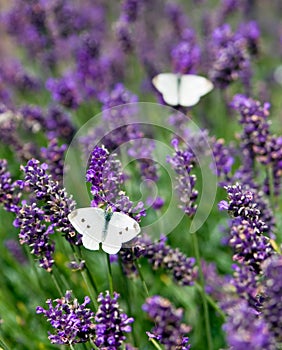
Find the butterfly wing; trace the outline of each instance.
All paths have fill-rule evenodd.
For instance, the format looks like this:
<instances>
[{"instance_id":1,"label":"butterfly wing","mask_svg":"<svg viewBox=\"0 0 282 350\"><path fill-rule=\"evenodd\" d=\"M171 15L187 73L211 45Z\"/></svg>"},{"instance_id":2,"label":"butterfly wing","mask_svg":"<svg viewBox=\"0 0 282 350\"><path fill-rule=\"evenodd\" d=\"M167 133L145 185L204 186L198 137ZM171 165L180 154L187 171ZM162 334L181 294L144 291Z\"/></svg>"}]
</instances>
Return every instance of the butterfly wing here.
<instances>
[{"instance_id":1,"label":"butterfly wing","mask_svg":"<svg viewBox=\"0 0 282 350\"><path fill-rule=\"evenodd\" d=\"M163 73L158 75L153 78L152 82L154 86L162 95L163 99L167 104L172 106L176 106L179 104L178 83L178 77L176 74L170 73Z\"/></svg>"},{"instance_id":2,"label":"butterfly wing","mask_svg":"<svg viewBox=\"0 0 282 350\"><path fill-rule=\"evenodd\" d=\"M71 212L68 216L68 218L72 225L82 236L82 242L84 247L91 250L99 250L99 243L102 242L102 239L105 226L105 211L99 208L89 207L87 208L83 208L77 209Z\"/></svg>"},{"instance_id":3,"label":"butterfly wing","mask_svg":"<svg viewBox=\"0 0 282 350\"><path fill-rule=\"evenodd\" d=\"M122 243L128 242L134 238L139 234L141 230L139 224L133 219L127 215L123 213L118 212L114 212L109 223L106 238L102 243L102 249L109 254L115 254L121 249Z\"/></svg>"},{"instance_id":4,"label":"butterfly wing","mask_svg":"<svg viewBox=\"0 0 282 350\"><path fill-rule=\"evenodd\" d=\"M213 85L211 81L210 81L204 77L196 75L192 75L186 74L188 75L182 75L181 77L179 91L179 104L184 107L188 107L193 106L198 103L201 97L208 93L213 89Z\"/></svg>"}]
</instances>

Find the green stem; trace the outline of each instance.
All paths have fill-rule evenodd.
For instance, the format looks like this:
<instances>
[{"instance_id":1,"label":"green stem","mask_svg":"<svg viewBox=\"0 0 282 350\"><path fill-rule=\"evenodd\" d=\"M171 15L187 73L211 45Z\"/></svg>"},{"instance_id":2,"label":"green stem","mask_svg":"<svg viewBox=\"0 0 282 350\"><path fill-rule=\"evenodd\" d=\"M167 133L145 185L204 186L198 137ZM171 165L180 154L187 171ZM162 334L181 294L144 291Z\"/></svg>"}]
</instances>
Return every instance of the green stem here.
<instances>
[{"instance_id":1,"label":"green stem","mask_svg":"<svg viewBox=\"0 0 282 350\"><path fill-rule=\"evenodd\" d=\"M118 257L118 261L122 276L123 276L123 279L127 294L127 296L125 299L125 301L127 305L128 314L131 316L132 316L132 312L131 301L132 300L130 288L127 277L125 275L123 272L122 261L120 255ZM137 339L135 332L134 322L132 325L132 336L134 344L135 345L137 345L138 344Z\"/></svg>"},{"instance_id":2,"label":"green stem","mask_svg":"<svg viewBox=\"0 0 282 350\"><path fill-rule=\"evenodd\" d=\"M270 202L271 207L274 213L276 204L275 201L274 187L273 170L272 166L268 166L270 167L267 167L267 175L269 183Z\"/></svg>"},{"instance_id":3,"label":"green stem","mask_svg":"<svg viewBox=\"0 0 282 350\"><path fill-rule=\"evenodd\" d=\"M208 302L215 310L221 317L224 321L226 317L225 313L220 309L220 308L217 304L210 296L211 295L205 294L206 299ZM199 283L195 282L195 285L199 292L201 292L203 290L201 285Z\"/></svg>"},{"instance_id":4,"label":"green stem","mask_svg":"<svg viewBox=\"0 0 282 350\"><path fill-rule=\"evenodd\" d=\"M9 350L9 348L5 341L2 339L0 339L0 345L3 350Z\"/></svg>"},{"instance_id":5,"label":"green stem","mask_svg":"<svg viewBox=\"0 0 282 350\"><path fill-rule=\"evenodd\" d=\"M149 340L151 341L155 348L159 350L163 350L161 347L154 338L150 338Z\"/></svg>"},{"instance_id":6,"label":"green stem","mask_svg":"<svg viewBox=\"0 0 282 350\"><path fill-rule=\"evenodd\" d=\"M107 259L108 273L109 288L111 297L113 298L114 291L113 288L113 283L112 272L110 259L110 255L109 254L105 254L107 255Z\"/></svg>"},{"instance_id":7,"label":"green stem","mask_svg":"<svg viewBox=\"0 0 282 350\"><path fill-rule=\"evenodd\" d=\"M199 292L201 296L203 304L204 312L204 317L205 325L207 340L208 350L212 350L213 348L211 333L210 323L208 307L206 295L204 291L204 284L205 286L204 276L201 263L199 247L197 233L193 233L192 235L195 253L196 258L198 267L199 269L199 273L200 283L201 289L199 289Z\"/></svg>"},{"instance_id":8,"label":"green stem","mask_svg":"<svg viewBox=\"0 0 282 350\"><path fill-rule=\"evenodd\" d=\"M80 260L84 260L85 261L85 271L83 270L80 271L81 274L85 284L88 290L89 294L94 306L96 311L98 310L97 296L98 292L96 284L87 266L86 262L83 258L80 250L77 254L75 247L72 247L74 257L77 263L79 263ZM94 293L93 291L94 289Z\"/></svg>"},{"instance_id":9,"label":"green stem","mask_svg":"<svg viewBox=\"0 0 282 350\"><path fill-rule=\"evenodd\" d=\"M141 267L138 260L136 260L135 263L135 265L137 269L139 275L142 282L142 283L146 296L149 297L149 293L146 282L144 278L143 274L141 270Z\"/></svg>"},{"instance_id":10,"label":"green stem","mask_svg":"<svg viewBox=\"0 0 282 350\"><path fill-rule=\"evenodd\" d=\"M75 350L72 344L68 344L70 345L70 348L71 350Z\"/></svg>"},{"instance_id":11,"label":"green stem","mask_svg":"<svg viewBox=\"0 0 282 350\"><path fill-rule=\"evenodd\" d=\"M95 345L96 344L92 341L90 341L90 342L93 347L93 349L98 350L100 349Z\"/></svg>"},{"instance_id":12,"label":"green stem","mask_svg":"<svg viewBox=\"0 0 282 350\"><path fill-rule=\"evenodd\" d=\"M58 290L60 296L63 296L64 294L61 289L56 277L57 276L55 276L53 271L50 272L51 278L52 278L55 285L57 289L57 292Z\"/></svg>"}]
</instances>

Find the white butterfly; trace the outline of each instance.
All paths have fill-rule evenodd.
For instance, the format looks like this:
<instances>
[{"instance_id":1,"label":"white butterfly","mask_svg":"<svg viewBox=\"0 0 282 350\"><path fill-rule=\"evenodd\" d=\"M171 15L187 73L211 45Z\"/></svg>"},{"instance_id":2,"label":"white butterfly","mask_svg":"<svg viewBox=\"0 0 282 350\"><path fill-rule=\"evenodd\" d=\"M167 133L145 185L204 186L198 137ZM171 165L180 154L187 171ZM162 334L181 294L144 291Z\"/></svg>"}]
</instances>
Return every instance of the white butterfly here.
<instances>
[{"instance_id":1,"label":"white butterfly","mask_svg":"<svg viewBox=\"0 0 282 350\"><path fill-rule=\"evenodd\" d=\"M204 77L196 75L188 74L183 75L179 74L169 73L163 73L158 75L153 78L152 82L155 87L162 95L164 100L168 105L175 106L179 105L184 107L188 107L193 106L198 103L201 97L210 92L213 88L213 83Z\"/></svg>"},{"instance_id":2,"label":"white butterfly","mask_svg":"<svg viewBox=\"0 0 282 350\"><path fill-rule=\"evenodd\" d=\"M139 234L141 230L139 224L133 219L124 213L118 212L108 212L101 209L101 208L88 207L74 210L67 216L73 226L82 236L82 242L85 248L92 250L99 250L100 243L102 243L102 249L109 254L116 254L121 248L122 244L131 240Z\"/></svg>"}]
</instances>

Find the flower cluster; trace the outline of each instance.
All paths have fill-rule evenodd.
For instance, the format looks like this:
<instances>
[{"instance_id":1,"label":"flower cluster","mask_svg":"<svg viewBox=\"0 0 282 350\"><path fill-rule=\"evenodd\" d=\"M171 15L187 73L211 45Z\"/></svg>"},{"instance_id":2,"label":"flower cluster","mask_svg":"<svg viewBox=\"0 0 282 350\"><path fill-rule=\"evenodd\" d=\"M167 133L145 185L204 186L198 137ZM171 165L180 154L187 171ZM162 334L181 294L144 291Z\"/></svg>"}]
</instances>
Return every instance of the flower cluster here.
<instances>
[{"instance_id":1,"label":"flower cluster","mask_svg":"<svg viewBox=\"0 0 282 350\"><path fill-rule=\"evenodd\" d=\"M99 308L95 316L95 330L96 334L95 339L95 345L99 347L99 349L104 349L113 350L118 349L126 338L125 333L131 332L131 328L130 324L134 322L133 318L128 316L124 313L121 310L118 303L119 294L115 292L112 298L107 290L104 296L102 292L98 297L98 301L100 304Z\"/></svg>"},{"instance_id":2,"label":"flower cluster","mask_svg":"<svg viewBox=\"0 0 282 350\"><path fill-rule=\"evenodd\" d=\"M239 94L234 97L231 104L232 107L241 114L240 122L243 126L243 132L241 136L243 152L253 161L256 160L262 164L270 167L271 173L271 177L273 178L275 195L279 195L281 186L282 166L282 153L281 148L282 142L282 138L270 134L270 123L268 120L270 105L269 103L264 103L263 105L258 101ZM265 191L268 195L270 192L270 181L273 181L268 176L265 181Z\"/></svg>"},{"instance_id":3,"label":"flower cluster","mask_svg":"<svg viewBox=\"0 0 282 350\"><path fill-rule=\"evenodd\" d=\"M224 325L224 329L227 335L227 339L228 343L232 348L237 349L246 349L259 350L263 349L270 350L275 350L276 347L273 336L269 330L267 323L259 315L255 310L248 306L248 303L245 301L240 301L234 306L232 311L229 316L226 323Z\"/></svg>"},{"instance_id":4,"label":"flower cluster","mask_svg":"<svg viewBox=\"0 0 282 350\"><path fill-rule=\"evenodd\" d=\"M19 205L22 194L22 187L20 183L16 181L14 183L13 181L10 173L7 169L7 161L4 159L0 159L0 204L2 204L7 211L16 212L18 212L19 209Z\"/></svg>"},{"instance_id":5,"label":"flower cluster","mask_svg":"<svg viewBox=\"0 0 282 350\"><path fill-rule=\"evenodd\" d=\"M109 154L108 150L104 147L95 146L92 152L87 172L86 173L86 179L91 185L91 192L94 197L92 204L93 206L104 205L108 205L114 210L118 210L129 214L139 221L141 217L145 215L145 212L142 201L135 206L129 199L121 189L121 186L124 182L124 176L121 170L121 165L116 154Z\"/></svg>"},{"instance_id":6,"label":"flower cluster","mask_svg":"<svg viewBox=\"0 0 282 350\"><path fill-rule=\"evenodd\" d=\"M55 244L51 241L49 236L54 233L53 225L49 225L48 228L44 222L45 218L44 211L37 207L35 202L30 205L25 205L20 209L14 222L14 226L20 228L19 236L20 244L25 244L29 246L31 254L35 256L39 261L39 266L50 272L54 263L53 255L55 248Z\"/></svg>"},{"instance_id":7,"label":"flower cluster","mask_svg":"<svg viewBox=\"0 0 282 350\"><path fill-rule=\"evenodd\" d=\"M75 203L71 197L66 192L64 188L61 188L58 182L54 181L51 176L47 172L48 167L46 163L41 164L37 159L31 159L23 169L25 176L23 183L26 187L33 191L39 206L42 205L42 209L44 212L46 222L50 222L55 229L63 234L70 243L75 244L80 244L81 240L80 235L77 235L74 230L67 217L70 212L75 209Z\"/></svg>"},{"instance_id":8,"label":"flower cluster","mask_svg":"<svg viewBox=\"0 0 282 350\"><path fill-rule=\"evenodd\" d=\"M281 332L282 322L282 285L281 281L282 265L282 260L281 256L276 256L268 260L267 260L263 267L263 269L265 276L264 283L264 287L265 301L264 301L262 313L271 330L275 337L277 342L282 342L282 336Z\"/></svg>"},{"instance_id":9,"label":"flower cluster","mask_svg":"<svg viewBox=\"0 0 282 350\"><path fill-rule=\"evenodd\" d=\"M225 24L220 27L215 29L212 36L211 45L210 49L213 57L213 63L210 69L209 75L214 85L222 89L224 89L233 82L241 78L241 79L248 87L251 73L250 70L250 63L246 40L244 37L232 33L231 27L227 24Z\"/></svg>"},{"instance_id":10,"label":"flower cluster","mask_svg":"<svg viewBox=\"0 0 282 350\"><path fill-rule=\"evenodd\" d=\"M46 302L48 306L47 310L39 306L36 309L37 314L43 314L56 332L48 337L53 344L65 345L69 345L86 342L94 338L95 332L95 326L93 322L95 316L91 309L86 307L90 302L90 298L85 296L83 304L79 304L77 300L72 298L71 291L67 291L64 297L54 300L55 306L50 298Z\"/></svg>"},{"instance_id":11,"label":"flower cluster","mask_svg":"<svg viewBox=\"0 0 282 350\"><path fill-rule=\"evenodd\" d=\"M143 306L143 310L147 313L150 319L155 322L155 327L151 331L147 333L151 338L156 338L160 343L164 345L165 349L178 349L187 350L191 347L188 343L189 339L187 336L187 334L192 328L182 322L183 314L183 309L177 309L166 299L156 295L155 296L148 298Z\"/></svg>"},{"instance_id":12,"label":"flower cluster","mask_svg":"<svg viewBox=\"0 0 282 350\"><path fill-rule=\"evenodd\" d=\"M158 242L154 242L147 236L145 235L136 241L132 249L121 249L120 255L126 275L129 275L136 272L134 263L137 258L142 257L147 258L154 270L163 269L161 270L167 271L172 274L175 282L180 285L192 285L197 277L197 270L195 264L195 258L191 257L188 257L177 248L175 249L166 244L167 238L163 235Z\"/></svg>"},{"instance_id":13,"label":"flower cluster","mask_svg":"<svg viewBox=\"0 0 282 350\"><path fill-rule=\"evenodd\" d=\"M229 243L234 250L235 254L233 258L237 261L248 264L253 267L256 271L260 271L260 266L263 261L273 254L273 249L268 238L263 234L268 233L270 236L269 228L262 219L261 211L256 200L255 193L249 189L245 189L239 184L226 187L228 193L229 203L225 201L221 201L218 208L228 210L234 218L232 219L230 232Z\"/></svg>"},{"instance_id":14,"label":"flower cluster","mask_svg":"<svg viewBox=\"0 0 282 350\"><path fill-rule=\"evenodd\" d=\"M176 188L180 196L181 207L187 215L192 216L195 214L197 206L196 206L195 202L198 196L198 192L199 191L195 190L196 176L191 174L194 162L194 155L190 151L186 150L183 151L178 148L178 141L175 139L171 142L175 149L175 153L172 157L168 157L168 161L176 173L177 174L176 179L177 183Z\"/></svg>"}]
</instances>

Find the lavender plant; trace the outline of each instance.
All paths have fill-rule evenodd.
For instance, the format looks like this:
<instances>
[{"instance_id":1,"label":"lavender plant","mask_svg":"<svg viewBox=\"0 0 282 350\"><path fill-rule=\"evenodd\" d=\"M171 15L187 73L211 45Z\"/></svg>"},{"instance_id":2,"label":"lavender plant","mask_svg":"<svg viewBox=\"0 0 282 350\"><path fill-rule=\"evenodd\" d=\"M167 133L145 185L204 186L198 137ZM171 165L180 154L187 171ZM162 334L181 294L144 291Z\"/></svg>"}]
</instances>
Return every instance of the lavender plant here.
<instances>
[{"instance_id":1,"label":"lavender plant","mask_svg":"<svg viewBox=\"0 0 282 350\"><path fill-rule=\"evenodd\" d=\"M135 350L139 349L282 350L281 217L282 138L281 133L281 29L279 25L282 8L279 2L231 0L147 1L35 0L14 0L0 5L0 229L1 235L0 256L0 349L58 349L65 345L71 349ZM90 238L95 240L100 233L106 238L114 212L122 213L114 229L125 230L123 219L129 216L141 227L141 234L122 246L118 254L110 255L101 250L91 251L84 247L85 232L78 232L68 219L69 214L80 208L73 198L89 207L101 208L103 228L90 216ZM162 72L203 75L212 81L216 88L194 107L169 109L153 87L152 78ZM214 203L203 203L209 182L203 171L217 176L218 181ZM191 224L211 208L206 221L191 235ZM73 147L80 155L70 168L68 157ZM210 167L203 169L201 159L209 157ZM74 186L70 187L65 174L73 174ZM166 85L165 90L180 92L180 88ZM86 125L95 125L84 133L80 132ZM85 172L82 179L78 177L78 169ZM193 122L200 129L195 133ZM95 123L88 123L94 115ZM157 109L152 102L160 103Z\"/></svg>"}]
</instances>

